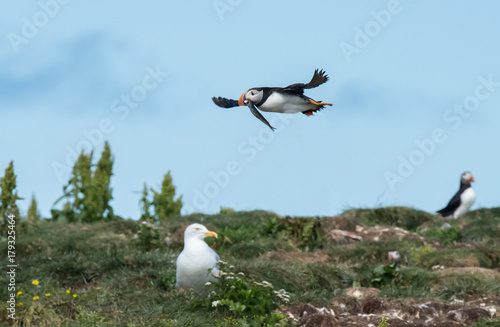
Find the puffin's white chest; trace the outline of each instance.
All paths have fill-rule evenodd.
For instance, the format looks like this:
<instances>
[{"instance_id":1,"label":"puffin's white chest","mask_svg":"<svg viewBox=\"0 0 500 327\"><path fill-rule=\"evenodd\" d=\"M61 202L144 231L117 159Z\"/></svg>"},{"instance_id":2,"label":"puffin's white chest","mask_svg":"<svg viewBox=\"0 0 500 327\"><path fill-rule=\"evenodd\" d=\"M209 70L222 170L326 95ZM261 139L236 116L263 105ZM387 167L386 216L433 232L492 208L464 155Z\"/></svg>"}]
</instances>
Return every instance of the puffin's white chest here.
<instances>
[{"instance_id":1,"label":"puffin's white chest","mask_svg":"<svg viewBox=\"0 0 500 327\"><path fill-rule=\"evenodd\" d=\"M467 189L461 194L460 199L461 203L460 205L455 211L453 215L453 218L458 218L463 216L470 208L474 203L476 198L476 195L474 190L470 187Z\"/></svg>"},{"instance_id":2,"label":"puffin's white chest","mask_svg":"<svg viewBox=\"0 0 500 327\"><path fill-rule=\"evenodd\" d=\"M258 107L260 110L268 112L294 113L317 109L317 107L309 102L309 101L299 96L290 95L277 92L273 92L266 100L262 105Z\"/></svg>"}]
</instances>

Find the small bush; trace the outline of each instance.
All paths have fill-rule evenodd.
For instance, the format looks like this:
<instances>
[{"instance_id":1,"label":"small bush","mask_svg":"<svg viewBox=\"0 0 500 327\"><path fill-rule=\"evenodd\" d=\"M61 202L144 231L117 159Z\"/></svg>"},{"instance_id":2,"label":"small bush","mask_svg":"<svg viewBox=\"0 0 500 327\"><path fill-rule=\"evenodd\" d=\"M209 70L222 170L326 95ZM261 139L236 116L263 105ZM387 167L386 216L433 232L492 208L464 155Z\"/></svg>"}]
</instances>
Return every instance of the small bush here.
<instances>
[{"instance_id":1,"label":"small bush","mask_svg":"<svg viewBox=\"0 0 500 327\"><path fill-rule=\"evenodd\" d=\"M203 299L202 304L206 308L214 310L229 311L231 315L237 318L248 318L260 320L263 324L274 325L285 319L284 315L273 312L282 304L288 303L290 299L290 295L283 289L276 291L271 283L266 281L258 282L241 272L235 273L235 266L228 266L226 262L219 261L220 269L217 275L218 281L213 283L207 282L206 286L211 290L210 297Z\"/></svg>"},{"instance_id":2,"label":"small bush","mask_svg":"<svg viewBox=\"0 0 500 327\"><path fill-rule=\"evenodd\" d=\"M463 237L461 228L458 226L456 220L450 223L452 226L446 229L431 229L424 233L423 232L423 236L431 238L435 238L441 241L445 245L453 244L462 241Z\"/></svg>"},{"instance_id":3,"label":"small bush","mask_svg":"<svg viewBox=\"0 0 500 327\"><path fill-rule=\"evenodd\" d=\"M222 207L221 205L220 209L219 214L230 214L235 213L235 210L229 207Z\"/></svg>"},{"instance_id":4,"label":"small bush","mask_svg":"<svg viewBox=\"0 0 500 327\"><path fill-rule=\"evenodd\" d=\"M154 224L143 220L140 224L140 228L137 234L137 238L135 240L136 245L144 252L149 251L156 249L160 246L159 231L158 227Z\"/></svg>"},{"instance_id":5,"label":"small bush","mask_svg":"<svg viewBox=\"0 0 500 327\"><path fill-rule=\"evenodd\" d=\"M297 247L303 250L312 251L321 247L323 242L325 239L322 228L320 226L320 220L313 218L278 218L274 217L263 224L263 232L264 236L271 236L278 238L286 239L293 243Z\"/></svg>"},{"instance_id":6,"label":"small bush","mask_svg":"<svg viewBox=\"0 0 500 327\"><path fill-rule=\"evenodd\" d=\"M379 287L382 285L386 285L392 283L394 279L398 278L400 270L398 266L398 262L388 265L381 265L376 267L373 271L374 277L371 282L371 286L375 287Z\"/></svg>"}]
</instances>

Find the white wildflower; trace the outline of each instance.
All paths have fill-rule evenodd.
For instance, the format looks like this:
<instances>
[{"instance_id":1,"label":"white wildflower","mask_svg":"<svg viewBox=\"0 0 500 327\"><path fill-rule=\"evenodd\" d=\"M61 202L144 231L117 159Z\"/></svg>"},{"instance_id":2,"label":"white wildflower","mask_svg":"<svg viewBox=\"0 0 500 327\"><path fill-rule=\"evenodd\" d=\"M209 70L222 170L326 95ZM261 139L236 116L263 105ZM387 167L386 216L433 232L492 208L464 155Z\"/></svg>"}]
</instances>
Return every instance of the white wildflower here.
<instances>
[{"instance_id":1,"label":"white wildflower","mask_svg":"<svg viewBox=\"0 0 500 327\"><path fill-rule=\"evenodd\" d=\"M211 282L207 282L206 281L205 286L207 286L211 285Z\"/></svg>"},{"instance_id":2,"label":"white wildflower","mask_svg":"<svg viewBox=\"0 0 500 327\"><path fill-rule=\"evenodd\" d=\"M215 301L212 302L212 307L217 307L217 306L219 302L219 300Z\"/></svg>"},{"instance_id":3,"label":"white wildflower","mask_svg":"<svg viewBox=\"0 0 500 327\"><path fill-rule=\"evenodd\" d=\"M219 277L227 275L228 274L220 270L215 274L214 275L215 277Z\"/></svg>"}]
</instances>

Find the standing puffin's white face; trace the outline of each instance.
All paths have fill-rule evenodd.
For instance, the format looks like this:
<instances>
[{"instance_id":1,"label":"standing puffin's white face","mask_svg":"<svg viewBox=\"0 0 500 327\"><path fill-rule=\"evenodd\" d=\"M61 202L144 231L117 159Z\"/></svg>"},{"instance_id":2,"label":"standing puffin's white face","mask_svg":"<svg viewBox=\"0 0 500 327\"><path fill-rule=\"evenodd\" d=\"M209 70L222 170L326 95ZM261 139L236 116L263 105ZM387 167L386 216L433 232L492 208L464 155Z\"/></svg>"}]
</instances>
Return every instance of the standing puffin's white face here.
<instances>
[{"instance_id":1,"label":"standing puffin's white face","mask_svg":"<svg viewBox=\"0 0 500 327\"><path fill-rule=\"evenodd\" d=\"M465 182L469 182L470 183L475 182L475 180L471 172L464 172L461 177L461 180Z\"/></svg>"},{"instance_id":2,"label":"standing puffin's white face","mask_svg":"<svg viewBox=\"0 0 500 327\"><path fill-rule=\"evenodd\" d=\"M200 224L196 223L188 226L185 231L184 235L184 239L195 238L202 240L207 237L212 237L217 238L217 234L213 231L209 231L206 227Z\"/></svg>"}]
</instances>

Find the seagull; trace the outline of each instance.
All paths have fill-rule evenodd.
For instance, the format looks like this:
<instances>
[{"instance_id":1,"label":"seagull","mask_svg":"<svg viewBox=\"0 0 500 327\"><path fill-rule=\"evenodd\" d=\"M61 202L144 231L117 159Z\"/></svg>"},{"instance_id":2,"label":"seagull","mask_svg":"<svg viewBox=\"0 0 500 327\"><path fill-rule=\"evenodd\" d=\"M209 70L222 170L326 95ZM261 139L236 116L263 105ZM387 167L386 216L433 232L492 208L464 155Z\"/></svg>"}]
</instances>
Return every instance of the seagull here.
<instances>
[{"instance_id":1,"label":"seagull","mask_svg":"<svg viewBox=\"0 0 500 327\"><path fill-rule=\"evenodd\" d=\"M474 191L471 186L471 183L476 182L471 172L467 172L462 173L461 178L460 187L456 194L451 199L446 207L436 212L442 216L449 219L456 219L462 217L468 211L475 201L476 195Z\"/></svg>"},{"instance_id":2,"label":"seagull","mask_svg":"<svg viewBox=\"0 0 500 327\"><path fill-rule=\"evenodd\" d=\"M213 97L212 100L218 106L224 108L230 108L240 106L248 106L252 114L274 131L275 128L265 119L259 111L283 113L296 113L301 112L308 116L314 115L313 113L322 109L327 105L332 107L332 104L314 100L304 95L304 90L314 88L328 81L328 76L325 71L316 69L310 82L306 84L302 83L297 83L284 87L258 87L252 88L243 93L238 100L234 100L221 97Z\"/></svg>"},{"instance_id":3,"label":"seagull","mask_svg":"<svg viewBox=\"0 0 500 327\"><path fill-rule=\"evenodd\" d=\"M176 286L186 289L192 289L198 294L204 296L208 296L208 291L205 285L209 282L217 281L214 276L218 274L218 268L217 264L220 259L217 253L208 246L204 240L207 236L217 238L217 233L210 231L204 226L197 223L188 226L184 233L184 247L177 259L176 278L177 281Z\"/></svg>"}]
</instances>

